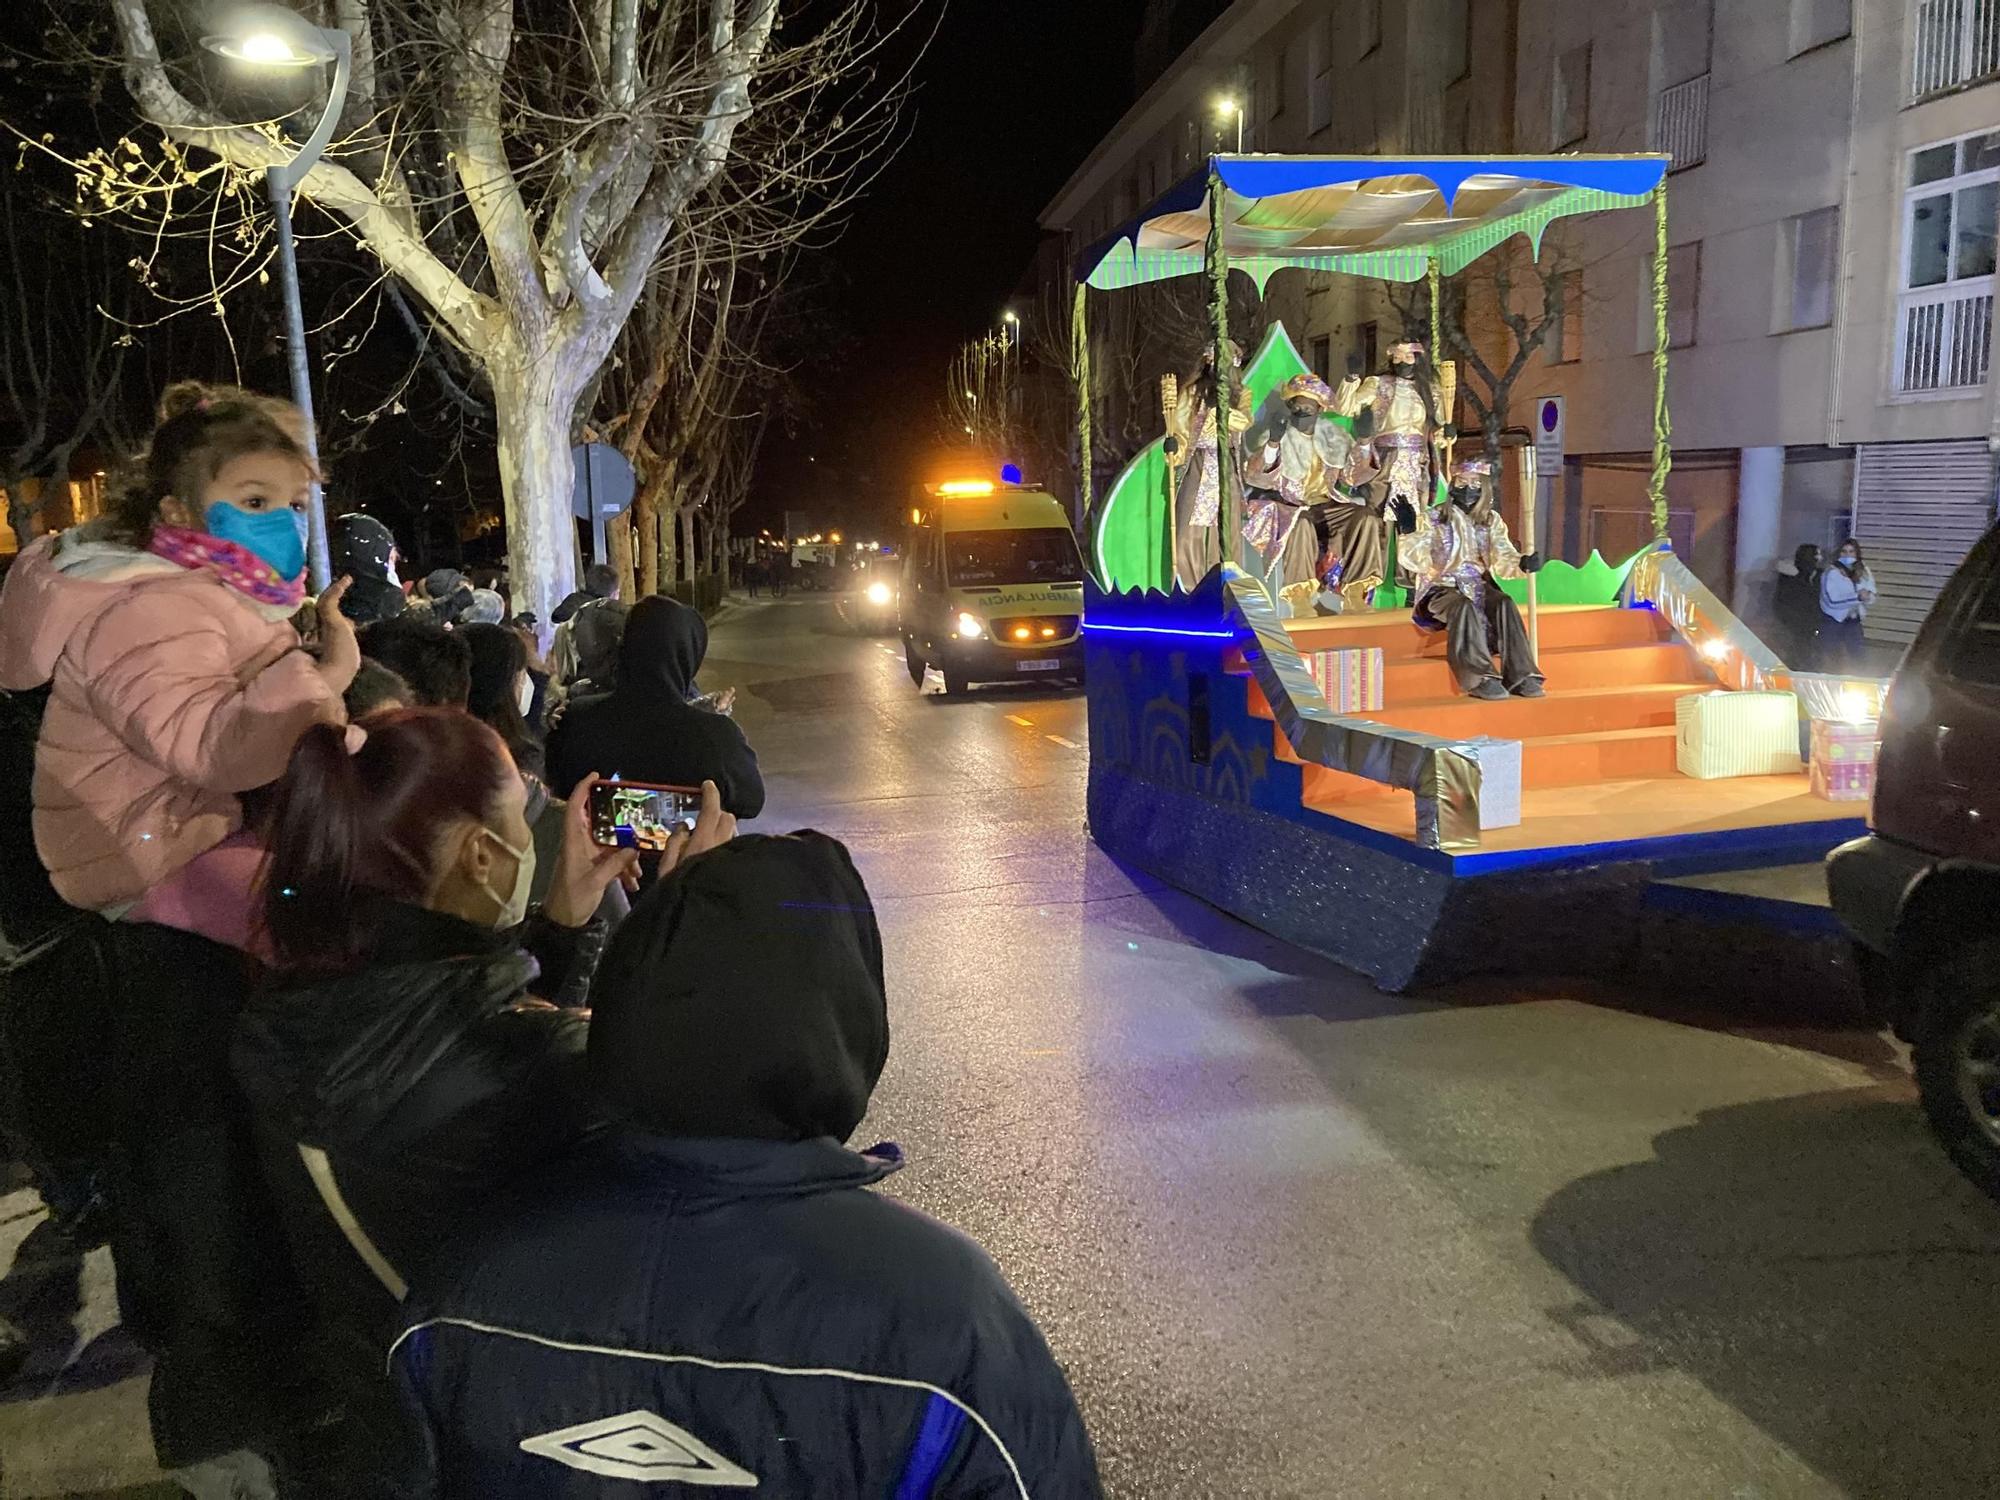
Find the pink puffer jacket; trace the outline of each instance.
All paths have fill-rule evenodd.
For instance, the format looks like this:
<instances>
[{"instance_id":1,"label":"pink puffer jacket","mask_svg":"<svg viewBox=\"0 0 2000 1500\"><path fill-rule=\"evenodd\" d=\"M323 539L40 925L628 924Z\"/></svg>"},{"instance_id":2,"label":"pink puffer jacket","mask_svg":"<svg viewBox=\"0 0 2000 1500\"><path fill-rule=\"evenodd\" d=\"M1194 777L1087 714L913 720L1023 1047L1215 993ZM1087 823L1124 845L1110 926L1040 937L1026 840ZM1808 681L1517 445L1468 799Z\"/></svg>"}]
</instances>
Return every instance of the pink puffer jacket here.
<instances>
[{"instance_id":1,"label":"pink puffer jacket","mask_svg":"<svg viewBox=\"0 0 2000 1500\"><path fill-rule=\"evenodd\" d=\"M90 527L37 541L14 563L0 592L0 689L23 690L53 682L38 746L33 792L35 844L59 894L74 906L102 910L134 902L167 875L234 832L242 821L238 793L264 785L283 773L298 738L313 722L344 722L342 700L302 649L296 631L206 571L192 571L92 534Z\"/></svg>"}]
</instances>

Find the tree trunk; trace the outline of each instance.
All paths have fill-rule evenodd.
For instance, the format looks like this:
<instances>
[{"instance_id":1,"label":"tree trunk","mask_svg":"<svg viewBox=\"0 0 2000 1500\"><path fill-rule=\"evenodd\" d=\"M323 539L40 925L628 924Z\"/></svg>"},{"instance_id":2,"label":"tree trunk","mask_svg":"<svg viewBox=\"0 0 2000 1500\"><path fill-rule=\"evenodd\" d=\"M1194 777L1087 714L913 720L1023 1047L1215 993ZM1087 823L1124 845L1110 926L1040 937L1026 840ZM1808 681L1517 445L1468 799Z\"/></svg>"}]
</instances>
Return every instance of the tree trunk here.
<instances>
[{"instance_id":1,"label":"tree trunk","mask_svg":"<svg viewBox=\"0 0 2000 1500\"><path fill-rule=\"evenodd\" d=\"M691 582L695 576L698 556L695 545L694 512L692 507L686 507L680 511L681 521L682 552L684 571L683 578Z\"/></svg>"},{"instance_id":2,"label":"tree trunk","mask_svg":"<svg viewBox=\"0 0 2000 1500\"><path fill-rule=\"evenodd\" d=\"M7 520L19 550L25 550L32 540L41 533L43 521L42 494L31 497L27 494L29 480L26 475L11 471L0 474L0 489L4 489L7 497Z\"/></svg>"},{"instance_id":3,"label":"tree trunk","mask_svg":"<svg viewBox=\"0 0 2000 1500\"><path fill-rule=\"evenodd\" d=\"M489 365L498 434L498 457L507 521L510 582L517 606L534 612L541 621L551 620L556 605L576 588L575 541L571 509L574 475L570 441L571 418L587 372L568 368L577 354L573 349L562 349L531 356L514 351L494 355Z\"/></svg>"},{"instance_id":4,"label":"tree trunk","mask_svg":"<svg viewBox=\"0 0 2000 1500\"><path fill-rule=\"evenodd\" d=\"M607 540L610 564L619 578L620 597L625 600L635 600L639 596L636 586L633 543L633 519L629 508L626 514L613 518L607 525Z\"/></svg>"}]
</instances>

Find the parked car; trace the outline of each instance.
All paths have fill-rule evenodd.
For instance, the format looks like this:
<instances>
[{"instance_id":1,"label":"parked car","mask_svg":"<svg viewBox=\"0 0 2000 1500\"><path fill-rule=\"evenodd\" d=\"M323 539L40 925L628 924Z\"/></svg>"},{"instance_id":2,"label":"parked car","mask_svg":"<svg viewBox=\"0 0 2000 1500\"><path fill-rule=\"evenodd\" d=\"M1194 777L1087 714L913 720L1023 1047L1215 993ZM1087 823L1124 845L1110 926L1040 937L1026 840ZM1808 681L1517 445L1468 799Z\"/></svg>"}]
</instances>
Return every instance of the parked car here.
<instances>
[{"instance_id":1,"label":"parked car","mask_svg":"<svg viewBox=\"0 0 2000 1500\"><path fill-rule=\"evenodd\" d=\"M1957 1165L1988 1193L2000 1199L2000 526L1983 537L1948 583L1895 676L1883 713L1881 751L1868 835L1843 846L1828 857L1829 887L1834 909L1858 945L1868 989L1899 1036L1911 1043L1922 1103L1934 1131Z\"/></svg>"}]
</instances>

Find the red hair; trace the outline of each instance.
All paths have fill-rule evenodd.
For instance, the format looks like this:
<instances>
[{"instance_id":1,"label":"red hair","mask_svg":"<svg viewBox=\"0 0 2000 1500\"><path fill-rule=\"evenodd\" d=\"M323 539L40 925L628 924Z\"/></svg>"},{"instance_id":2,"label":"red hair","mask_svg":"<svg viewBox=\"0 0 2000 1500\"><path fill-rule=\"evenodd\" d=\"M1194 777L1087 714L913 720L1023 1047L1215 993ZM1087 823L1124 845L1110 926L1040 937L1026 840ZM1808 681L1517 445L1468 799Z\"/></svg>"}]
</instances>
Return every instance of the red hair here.
<instances>
[{"instance_id":1,"label":"red hair","mask_svg":"<svg viewBox=\"0 0 2000 1500\"><path fill-rule=\"evenodd\" d=\"M517 772L500 738L484 724L457 709L419 707L385 711L362 720L368 738L358 753L348 754L343 727L317 724L302 737L276 793L267 828L268 855L262 900L265 927L280 970L329 972L351 968L364 956L383 900L421 904L435 885L435 856L448 830L466 821L485 823Z\"/></svg>"}]
</instances>

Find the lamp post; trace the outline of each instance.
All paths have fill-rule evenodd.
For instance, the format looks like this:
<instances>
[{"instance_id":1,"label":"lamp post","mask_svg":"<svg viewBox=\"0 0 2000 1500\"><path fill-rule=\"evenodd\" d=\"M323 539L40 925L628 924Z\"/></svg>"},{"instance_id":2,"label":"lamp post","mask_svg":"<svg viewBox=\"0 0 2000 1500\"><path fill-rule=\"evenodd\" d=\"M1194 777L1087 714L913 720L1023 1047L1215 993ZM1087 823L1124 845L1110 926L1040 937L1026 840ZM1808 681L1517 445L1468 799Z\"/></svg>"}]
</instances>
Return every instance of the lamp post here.
<instances>
[{"instance_id":1,"label":"lamp post","mask_svg":"<svg viewBox=\"0 0 2000 1500\"><path fill-rule=\"evenodd\" d=\"M1225 121L1233 116L1235 124L1235 153L1241 155L1243 146L1243 112L1240 103L1232 97L1226 96L1217 101L1217 112Z\"/></svg>"},{"instance_id":2,"label":"lamp post","mask_svg":"<svg viewBox=\"0 0 2000 1500\"><path fill-rule=\"evenodd\" d=\"M317 477L317 440L292 223L292 204L295 188L321 156L332 135L350 83L352 42L345 31L319 28L283 5L260 3L243 5L231 13L224 31L202 37L203 47L248 67L300 69L334 63L334 75L319 123L289 161L266 168L266 183L278 226L280 279L285 304L287 351L293 399L304 419L307 449L315 468L308 511L308 552L311 584L320 591L330 582L330 563L323 493Z\"/></svg>"}]
</instances>

